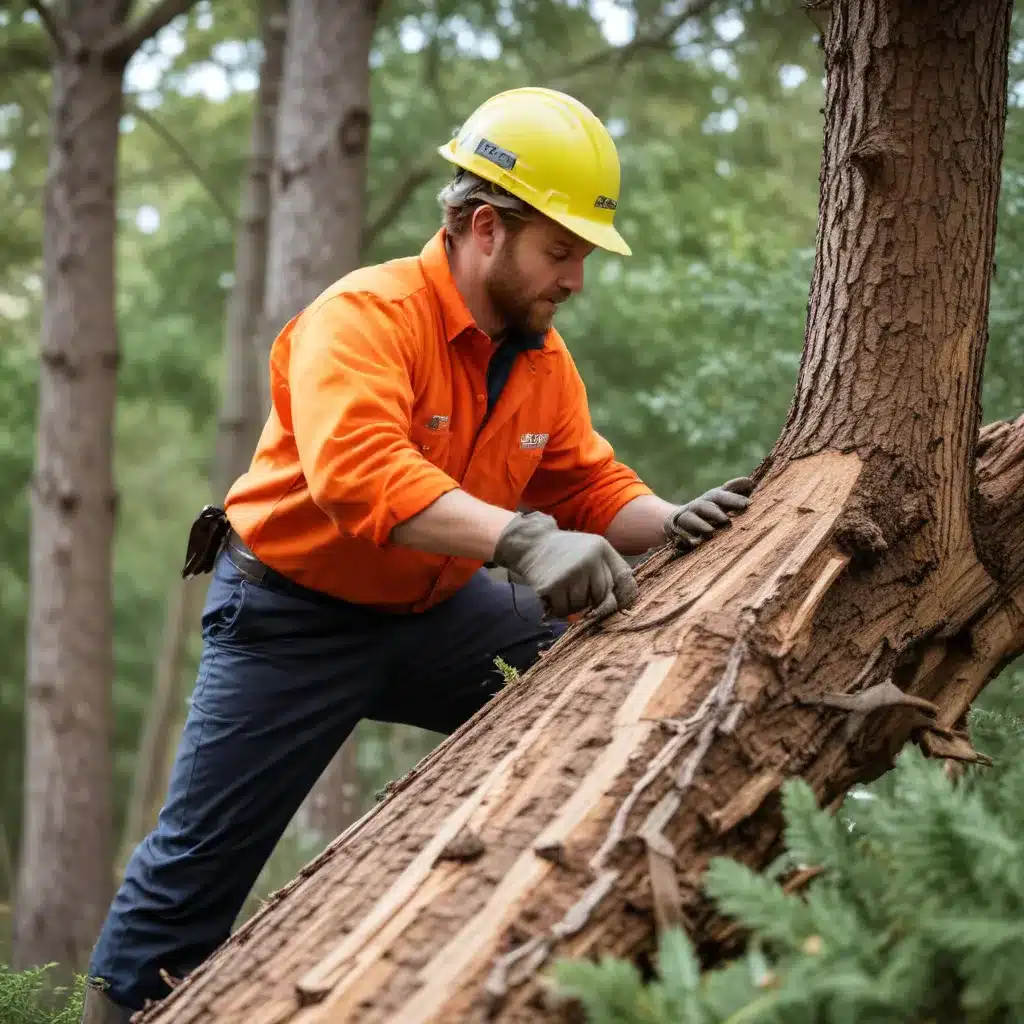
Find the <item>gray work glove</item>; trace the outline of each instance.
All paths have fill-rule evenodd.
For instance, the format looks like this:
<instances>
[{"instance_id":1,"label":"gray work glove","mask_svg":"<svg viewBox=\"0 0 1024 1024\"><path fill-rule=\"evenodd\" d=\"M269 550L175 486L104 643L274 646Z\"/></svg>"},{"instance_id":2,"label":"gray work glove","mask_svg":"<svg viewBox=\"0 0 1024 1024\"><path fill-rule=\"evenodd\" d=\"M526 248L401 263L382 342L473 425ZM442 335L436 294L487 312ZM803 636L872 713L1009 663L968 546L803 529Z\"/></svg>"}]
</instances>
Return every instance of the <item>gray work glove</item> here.
<instances>
[{"instance_id":1,"label":"gray work glove","mask_svg":"<svg viewBox=\"0 0 1024 1024\"><path fill-rule=\"evenodd\" d=\"M552 615L560 618L595 607L599 618L631 606L637 600L638 588L630 567L604 538L595 534L560 530L552 517L538 512L517 515L505 528L498 539L493 561L520 577L535 590Z\"/></svg>"},{"instance_id":2,"label":"gray work glove","mask_svg":"<svg viewBox=\"0 0 1024 1024\"><path fill-rule=\"evenodd\" d=\"M680 506L666 519L664 527L666 538L682 551L690 550L717 530L730 524L728 512L742 512L749 506L749 496L753 490L753 482L748 478L737 478L727 482L721 487L711 489L693 500Z\"/></svg>"}]
</instances>

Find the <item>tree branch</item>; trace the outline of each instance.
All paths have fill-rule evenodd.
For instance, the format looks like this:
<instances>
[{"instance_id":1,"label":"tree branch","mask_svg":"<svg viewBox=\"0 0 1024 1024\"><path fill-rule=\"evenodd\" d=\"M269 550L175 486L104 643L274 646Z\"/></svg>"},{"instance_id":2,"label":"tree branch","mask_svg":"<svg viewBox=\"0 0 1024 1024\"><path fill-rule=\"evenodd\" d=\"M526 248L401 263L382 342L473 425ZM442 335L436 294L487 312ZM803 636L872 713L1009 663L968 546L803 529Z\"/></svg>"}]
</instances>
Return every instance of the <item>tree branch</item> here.
<instances>
[{"instance_id":1,"label":"tree branch","mask_svg":"<svg viewBox=\"0 0 1024 1024\"><path fill-rule=\"evenodd\" d=\"M152 37L177 17L188 12L194 5L197 0L161 0L134 21L126 23L110 34L103 43L101 48L107 58L126 63L147 39Z\"/></svg>"},{"instance_id":2,"label":"tree branch","mask_svg":"<svg viewBox=\"0 0 1024 1024\"><path fill-rule=\"evenodd\" d=\"M642 34L638 31L632 40L622 45L609 45L569 66L556 81L555 87L565 86L577 75L602 65L609 60L616 60L620 70L641 53L646 50L656 50L664 47L686 22L703 14L711 7L714 0L691 0L680 13L671 18L658 30Z\"/></svg>"},{"instance_id":3,"label":"tree branch","mask_svg":"<svg viewBox=\"0 0 1024 1024\"><path fill-rule=\"evenodd\" d=\"M145 124L156 134L179 156L196 179L230 223L234 223L235 215L229 204L211 181L202 167L197 163L183 143L158 119L149 112L132 102L127 102L126 110Z\"/></svg>"},{"instance_id":4,"label":"tree branch","mask_svg":"<svg viewBox=\"0 0 1024 1024\"><path fill-rule=\"evenodd\" d=\"M441 80L441 66L440 41L436 31L424 51L425 63L425 83L435 96L438 107L448 127L454 128L457 121L445 89Z\"/></svg>"},{"instance_id":5,"label":"tree branch","mask_svg":"<svg viewBox=\"0 0 1024 1024\"><path fill-rule=\"evenodd\" d=\"M423 184L431 177L431 167L424 161L413 166L395 189L391 197L382 206L376 214L368 220L364 233L363 246L364 250L368 249L386 228L394 222L418 189Z\"/></svg>"},{"instance_id":6,"label":"tree branch","mask_svg":"<svg viewBox=\"0 0 1024 1024\"><path fill-rule=\"evenodd\" d=\"M63 52L66 38L66 29L60 14L43 0L29 0L29 5L39 16L44 27L54 44L58 52Z\"/></svg>"}]
</instances>

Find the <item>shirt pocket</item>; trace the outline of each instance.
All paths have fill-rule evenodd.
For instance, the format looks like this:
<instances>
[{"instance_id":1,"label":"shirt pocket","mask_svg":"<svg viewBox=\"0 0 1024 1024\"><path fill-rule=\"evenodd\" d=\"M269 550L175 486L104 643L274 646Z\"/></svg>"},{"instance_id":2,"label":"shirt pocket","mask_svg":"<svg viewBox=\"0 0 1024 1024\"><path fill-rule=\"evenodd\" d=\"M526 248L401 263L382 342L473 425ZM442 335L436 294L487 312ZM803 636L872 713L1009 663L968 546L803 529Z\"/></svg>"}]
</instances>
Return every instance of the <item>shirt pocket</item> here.
<instances>
[{"instance_id":1,"label":"shirt pocket","mask_svg":"<svg viewBox=\"0 0 1024 1024\"><path fill-rule=\"evenodd\" d=\"M544 453L543 449L517 447L511 449L506 460L506 472L509 486L513 493L513 500L518 501L541 462Z\"/></svg>"},{"instance_id":2,"label":"shirt pocket","mask_svg":"<svg viewBox=\"0 0 1024 1024\"><path fill-rule=\"evenodd\" d=\"M440 468L445 469L450 455L452 438L450 429L445 428L435 429L420 425L412 425L410 432L410 439L427 461Z\"/></svg>"}]
</instances>

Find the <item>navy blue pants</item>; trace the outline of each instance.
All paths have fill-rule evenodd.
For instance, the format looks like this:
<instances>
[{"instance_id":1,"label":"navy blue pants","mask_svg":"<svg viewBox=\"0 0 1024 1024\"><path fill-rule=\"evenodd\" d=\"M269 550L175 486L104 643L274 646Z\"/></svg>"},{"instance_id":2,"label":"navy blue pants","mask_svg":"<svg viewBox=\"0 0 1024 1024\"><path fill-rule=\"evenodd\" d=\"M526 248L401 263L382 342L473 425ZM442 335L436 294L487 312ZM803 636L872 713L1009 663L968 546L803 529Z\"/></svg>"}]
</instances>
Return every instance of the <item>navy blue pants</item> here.
<instances>
[{"instance_id":1,"label":"navy blue pants","mask_svg":"<svg viewBox=\"0 0 1024 1024\"><path fill-rule=\"evenodd\" d=\"M307 591L276 589L246 581L222 552L211 581L202 620L204 646L187 719L157 826L134 851L93 953L88 975L105 980L109 998L132 1009L168 994L158 971L181 978L209 956L226 938L261 869L302 801L360 719L409 724L444 733L452 732L498 692L503 680L493 661L497 656L524 671L564 628L564 624L543 622L541 604L532 589L493 581L483 570L453 597L422 614L396 615L378 612Z\"/></svg>"}]
</instances>

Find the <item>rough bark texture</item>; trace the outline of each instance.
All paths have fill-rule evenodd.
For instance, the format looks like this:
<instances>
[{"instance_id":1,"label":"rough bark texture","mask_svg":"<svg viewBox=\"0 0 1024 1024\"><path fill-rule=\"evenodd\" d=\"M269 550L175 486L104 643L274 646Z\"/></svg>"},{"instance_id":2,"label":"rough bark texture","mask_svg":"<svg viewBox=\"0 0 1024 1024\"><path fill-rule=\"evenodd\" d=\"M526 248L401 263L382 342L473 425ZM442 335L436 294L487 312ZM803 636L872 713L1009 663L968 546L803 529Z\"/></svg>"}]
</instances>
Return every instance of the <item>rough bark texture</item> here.
<instances>
[{"instance_id":1,"label":"rough bark texture","mask_svg":"<svg viewBox=\"0 0 1024 1024\"><path fill-rule=\"evenodd\" d=\"M370 120L370 83L369 56L378 10L377 0L292 0L278 120L267 278L265 343L268 347L279 329L330 284L359 265L366 214L366 183ZM355 811L351 794L358 781L352 740L327 768L297 816L304 834L326 843L352 822ZM265 357L261 372L264 409L269 408Z\"/></svg>"},{"instance_id":2,"label":"rough bark texture","mask_svg":"<svg viewBox=\"0 0 1024 1024\"><path fill-rule=\"evenodd\" d=\"M261 33L264 55L254 109L246 180L235 235L234 281L228 305L224 355L225 364L214 462L210 483L212 501L220 503L233 483L247 469L262 428L263 416L260 402L261 338L271 197L270 179L273 159L277 108L287 28L287 0L265 0L262 6ZM119 862L124 864L134 847L155 822L165 792L171 763L168 755L173 737L181 731L180 694L189 637L196 631L208 581L185 581L176 576L169 589L163 636L138 753L122 838Z\"/></svg>"},{"instance_id":3,"label":"rough bark texture","mask_svg":"<svg viewBox=\"0 0 1024 1024\"><path fill-rule=\"evenodd\" d=\"M114 250L118 131L121 108L121 69L71 55L65 48L54 63L49 164L44 200L44 292L37 439L32 499L31 578L27 660L24 814L14 929L14 960L18 966L56 961L78 965L96 936L111 890L109 835L110 825L109 698L112 664L111 603L111 554L116 502L112 468L112 437L118 351L114 306ZM96 43L115 23L121 3L101 0L87 7L78 4L72 28L86 46Z\"/></svg>"},{"instance_id":4,"label":"rough bark texture","mask_svg":"<svg viewBox=\"0 0 1024 1024\"><path fill-rule=\"evenodd\" d=\"M281 99L278 112L267 279L265 353L281 327L332 282L358 266L364 229L367 158L370 130L370 85L369 54L378 11L378 0L291 0ZM269 408L269 396L264 392L264 409Z\"/></svg>"},{"instance_id":5,"label":"rough bark texture","mask_svg":"<svg viewBox=\"0 0 1024 1024\"><path fill-rule=\"evenodd\" d=\"M1004 115L1010 0L926 4L903 0L852 0L835 12L827 38L828 85L818 250L805 350L791 419L760 470L753 506L727 531L685 558L659 552L640 569L641 599L630 615L575 625L528 675L507 689L391 790L390 795L311 864L146 1020L299 1024L556 1019L561 1012L545 995L542 970L554 957L608 953L636 957L651 949L656 927L681 921L713 964L735 933L713 914L699 887L709 857L723 855L762 865L779 850L781 780L802 775L827 804L886 769L909 738L937 756L969 760L977 756L959 725L977 692L1024 643L1024 420L977 430ZM990 530L971 529L976 509L986 509Z\"/></svg>"},{"instance_id":6,"label":"rough bark texture","mask_svg":"<svg viewBox=\"0 0 1024 1024\"><path fill-rule=\"evenodd\" d=\"M95 0L91 3L36 6L54 48L49 160L44 202L44 295L37 442L33 489L30 561L31 585L27 649L25 789L14 929L14 964L19 967L55 961L67 969L84 965L111 895L109 709L112 670L111 553L117 507L112 465L118 343L115 310L115 216L118 140L124 66L138 44L191 4L188 0L164 0L138 22L127 22L128 5L121 0Z\"/></svg>"}]
</instances>

